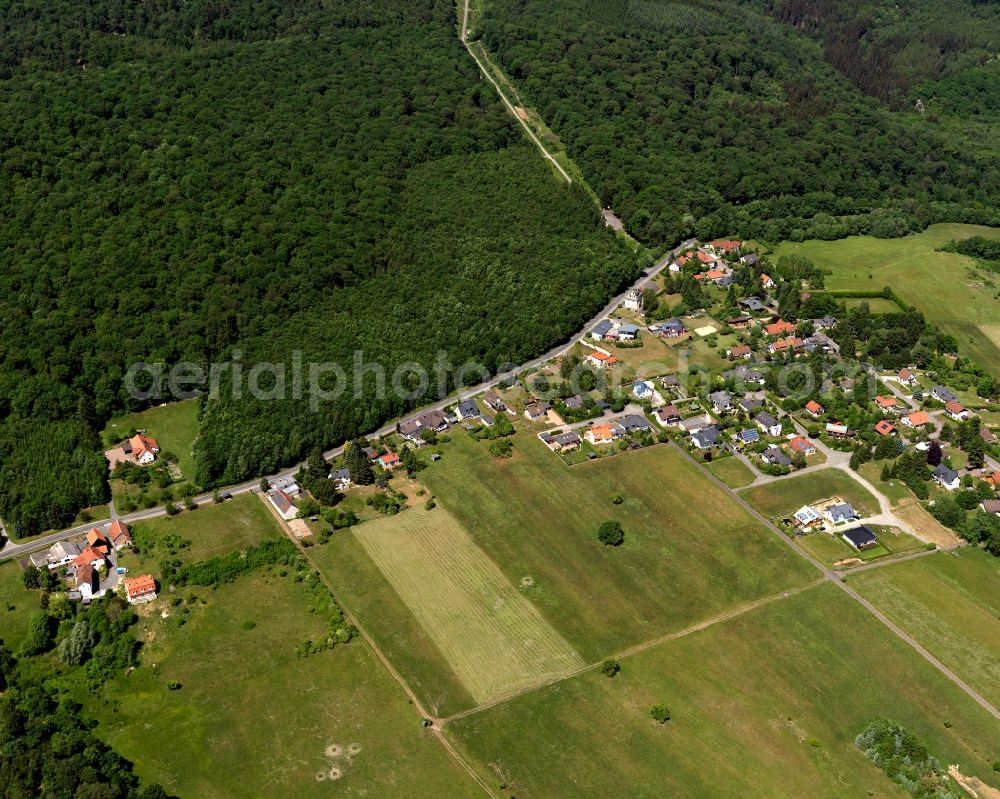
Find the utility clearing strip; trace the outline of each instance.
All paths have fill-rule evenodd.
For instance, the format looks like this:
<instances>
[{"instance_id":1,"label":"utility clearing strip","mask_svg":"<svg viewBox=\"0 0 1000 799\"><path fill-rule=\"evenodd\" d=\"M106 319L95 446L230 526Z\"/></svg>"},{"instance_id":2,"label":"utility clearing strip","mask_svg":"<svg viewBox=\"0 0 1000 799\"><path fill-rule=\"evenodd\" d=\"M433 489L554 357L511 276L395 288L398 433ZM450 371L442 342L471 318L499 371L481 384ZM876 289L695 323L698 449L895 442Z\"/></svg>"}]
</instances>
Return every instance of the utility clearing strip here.
<instances>
[{"instance_id":1,"label":"utility clearing strip","mask_svg":"<svg viewBox=\"0 0 1000 799\"><path fill-rule=\"evenodd\" d=\"M584 666L582 659L537 610L507 579L451 515L440 507L430 511L415 509L356 527L353 532L478 703L550 679L554 676Z\"/></svg>"}]
</instances>

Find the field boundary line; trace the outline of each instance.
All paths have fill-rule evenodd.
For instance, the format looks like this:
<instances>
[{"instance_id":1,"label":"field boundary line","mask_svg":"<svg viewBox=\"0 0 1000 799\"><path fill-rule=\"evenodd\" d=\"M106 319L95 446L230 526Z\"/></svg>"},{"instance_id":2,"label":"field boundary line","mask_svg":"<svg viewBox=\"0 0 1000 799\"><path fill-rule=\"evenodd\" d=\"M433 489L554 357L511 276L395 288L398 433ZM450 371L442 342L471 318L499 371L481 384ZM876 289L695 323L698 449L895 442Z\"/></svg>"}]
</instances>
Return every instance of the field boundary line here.
<instances>
[{"instance_id":1,"label":"field boundary line","mask_svg":"<svg viewBox=\"0 0 1000 799\"><path fill-rule=\"evenodd\" d=\"M797 545L735 491L729 488L705 468L701 471L714 483L725 490L736 502L802 558L808 561L823 574L824 578L834 584L862 606L887 628L919 654L923 659L937 670L994 718L1000 720L1000 711L988 700L908 633L851 586L847 585L842 574L828 569L817 559ZM671 443L690 462L698 466L703 466L694 457L671 439Z\"/></svg>"},{"instance_id":2,"label":"field boundary line","mask_svg":"<svg viewBox=\"0 0 1000 799\"><path fill-rule=\"evenodd\" d=\"M799 594L823 584L825 578L818 578L807 584L753 600L702 620L682 629L663 634L631 646L574 670L566 672L528 687L492 699L484 703L439 720L442 728L448 724L490 709L523 696L599 668L607 658L626 659L668 642L682 638L753 611L772 603Z\"/></svg>"},{"instance_id":3,"label":"field boundary line","mask_svg":"<svg viewBox=\"0 0 1000 799\"><path fill-rule=\"evenodd\" d=\"M445 749L486 793L493 799L502 799L442 733L440 721L428 713L413 690L391 663L388 658L338 594L327 577L309 555L307 549L291 530L286 521L281 517L261 492L254 492L278 521L281 528L313 569L339 606L348 620L357 630L374 655L377 661L400 687L410 702L417 710L423 719L431 719L432 725L430 731Z\"/></svg>"}]
</instances>

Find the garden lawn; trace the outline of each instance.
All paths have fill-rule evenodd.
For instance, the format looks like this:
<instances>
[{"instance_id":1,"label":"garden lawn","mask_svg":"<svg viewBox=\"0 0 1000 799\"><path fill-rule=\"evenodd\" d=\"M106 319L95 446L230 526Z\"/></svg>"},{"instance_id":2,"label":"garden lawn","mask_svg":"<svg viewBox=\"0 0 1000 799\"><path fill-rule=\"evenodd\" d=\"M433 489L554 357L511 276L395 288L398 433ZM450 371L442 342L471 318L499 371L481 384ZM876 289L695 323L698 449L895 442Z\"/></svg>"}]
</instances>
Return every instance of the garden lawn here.
<instances>
[{"instance_id":1,"label":"garden lawn","mask_svg":"<svg viewBox=\"0 0 1000 799\"><path fill-rule=\"evenodd\" d=\"M517 797L608 796L738 799L751 796L778 799L909 796L864 757L853 741L873 718L888 717L907 727L945 764L957 763L963 772L996 783L990 764L1000 756L1000 724L853 600L832 585L825 584L722 623L620 660L621 672L611 680L596 669L499 706L449 723L445 729L477 762L489 764L489 775L506 783L506 793ZM672 719L663 725L651 720L648 709L659 702L668 706Z\"/></svg>"},{"instance_id":2,"label":"garden lawn","mask_svg":"<svg viewBox=\"0 0 1000 799\"><path fill-rule=\"evenodd\" d=\"M442 459L419 474L421 479L465 528L475 542L523 592L585 660L592 661L624 647L675 630L737 604L804 584L816 576L813 569L709 480L675 446L659 445L568 468L533 435L518 433L512 458L494 459L484 444L459 433L446 448ZM597 528L605 520L618 520L625 529L625 543L619 547L604 546L597 539ZM611 503L616 494L625 498L621 505Z\"/></svg>"},{"instance_id":3,"label":"garden lawn","mask_svg":"<svg viewBox=\"0 0 1000 799\"><path fill-rule=\"evenodd\" d=\"M95 732L135 764L141 778L161 783L171 795L208 799L238 797L421 796L483 796L477 786L428 731L421 728L419 715L360 639L308 657L298 657L294 651L301 642L327 634L322 619L308 612L309 595L292 578L269 571L258 572L216 589L187 589L208 602L193 608L183 627L159 617L165 602L159 599L140 623L140 634L146 641L141 664L132 674L117 678L89 702L88 711L101 721ZM346 753L332 759L325 753L333 745ZM340 768L340 778L332 785L329 779L332 768ZM169 680L180 682L180 690L167 690Z\"/></svg>"},{"instance_id":4,"label":"garden lawn","mask_svg":"<svg viewBox=\"0 0 1000 799\"><path fill-rule=\"evenodd\" d=\"M30 615L39 609L39 592L26 590L23 585L22 570L16 561L9 560L0 564L0 638L11 651L16 650L24 636Z\"/></svg>"},{"instance_id":5,"label":"garden lawn","mask_svg":"<svg viewBox=\"0 0 1000 799\"><path fill-rule=\"evenodd\" d=\"M132 430L145 430L148 435L156 439L162 453L168 451L177 456L178 464L185 479L193 483L195 475L193 448L200 424L197 418L197 400L188 400L163 405L110 420L102 433L102 440L107 447L119 442Z\"/></svg>"},{"instance_id":6,"label":"garden lawn","mask_svg":"<svg viewBox=\"0 0 1000 799\"><path fill-rule=\"evenodd\" d=\"M928 319L956 337L962 353L970 356L1000 376L1000 307L996 288L984 285L982 277L971 278L966 271L975 264L974 259L956 253L936 252L936 248L949 242L978 235L991 238L1000 238L1000 229L960 224L937 224L920 233L896 239L879 239L868 237L852 237L836 241L785 242L775 247L774 256L795 253L811 258L819 268L830 270L825 282L827 289L877 291L888 285L904 301L921 310Z\"/></svg>"},{"instance_id":7,"label":"garden lawn","mask_svg":"<svg viewBox=\"0 0 1000 799\"><path fill-rule=\"evenodd\" d=\"M792 476L742 491L741 496L762 515L771 518L793 513L804 505L835 497L852 504L861 516L876 515L879 510L878 501L867 489L840 469L825 469L797 477Z\"/></svg>"},{"instance_id":8,"label":"garden lawn","mask_svg":"<svg viewBox=\"0 0 1000 799\"><path fill-rule=\"evenodd\" d=\"M1000 703L1000 560L977 548L964 548L953 553L941 553L859 574L849 579L856 588L929 650L996 705Z\"/></svg>"},{"instance_id":9,"label":"garden lawn","mask_svg":"<svg viewBox=\"0 0 1000 799\"><path fill-rule=\"evenodd\" d=\"M705 464L706 469L731 488L741 488L753 482L755 475L739 458L732 456L714 460L710 463Z\"/></svg>"},{"instance_id":10,"label":"garden lawn","mask_svg":"<svg viewBox=\"0 0 1000 799\"><path fill-rule=\"evenodd\" d=\"M177 557L187 563L223 555L257 544L266 539L282 537L283 533L276 520L256 493L238 494L224 503L201 506L195 511L184 511L173 517L165 516L138 522L131 527L138 552L125 551L121 562L135 572L138 568L154 569L161 560ZM179 545L183 541L190 542L187 546Z\"/></svg>"}]
</instances>

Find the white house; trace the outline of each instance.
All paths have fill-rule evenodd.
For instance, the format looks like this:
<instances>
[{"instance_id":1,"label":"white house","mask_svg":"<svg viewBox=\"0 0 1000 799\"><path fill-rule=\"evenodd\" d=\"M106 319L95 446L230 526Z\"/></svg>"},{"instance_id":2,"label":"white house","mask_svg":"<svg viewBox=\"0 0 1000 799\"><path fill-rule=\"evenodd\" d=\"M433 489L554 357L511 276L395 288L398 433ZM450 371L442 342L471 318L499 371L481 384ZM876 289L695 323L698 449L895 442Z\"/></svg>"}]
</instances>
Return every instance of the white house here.
<instances>
[{"instance_id":1,"label":"white house","mask_svg":"<svg viewBox=\"0 0 1000 799\"><path fill-rule=\"evenodd\" d=\"M782 424L769 413L765 411L762 411L754 417L755 424L765 433L773 437L780 436L782 431Z\"/></svg>"},{"instance_id":2,"label":"white house","mask_svg":"<svg viewBox=\"0 0 1000 799\"><path fill-rule=\"evenodd\" d=\"M641 310L643 301L643 296L641 291L636 288L627 293L622 304L626 310L635 311Z\"/></svg>"},{"instance_id":3,"label":"white house","mask_svg":"<svg viewBox=\"0 0 1000 799\"><path fill-rule=\"evenodd\" d=\"M283 520L287 521L295 518L298 512L297 508L293 503L288 494L280 490L272 490L267 495L269 500Z\"/></svg>"}]
</instances>

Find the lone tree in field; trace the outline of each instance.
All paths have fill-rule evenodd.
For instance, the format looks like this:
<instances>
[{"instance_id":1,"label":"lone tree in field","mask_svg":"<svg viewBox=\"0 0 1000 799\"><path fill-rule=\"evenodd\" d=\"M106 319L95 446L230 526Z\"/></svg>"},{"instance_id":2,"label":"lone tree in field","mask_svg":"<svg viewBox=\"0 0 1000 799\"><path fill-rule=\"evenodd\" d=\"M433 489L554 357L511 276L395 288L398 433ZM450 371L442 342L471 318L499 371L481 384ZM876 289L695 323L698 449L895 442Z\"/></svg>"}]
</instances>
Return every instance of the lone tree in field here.
<instances>
[{"instance_id":1,"label":"lone tree in field","mask_svg":"<svg viewBox=\"0 0 1000 799\"><path fill-rule=\"evenodd\" d=\"M657 704L650 707L649 713L652 719L653 719L661 724L664 724L672 718L669 710L665 704Z\"/></svg>"},{"instance_id":2,"label":"lone tree in field","mask_svg":"<svg viewBox=\"0 0 1000 799\"><path fill-rule=\"evenodd\" d=\"M602 674L612 679L620 670L620 665L617 660L610 658L604 661L601 666L601 670Z\"/></svg>"},{"instance_id":3,"label":"lone tree in field","mask_svg":"<svg viewBox=\"0 0 1000 799\"><path fill-rule=\"evenodd\" d=\"M620 523L616 521L606 521L599 526L598 533L598 539L604 544L610 546L618 546L622 544L624 540L624 532Z\"/></svg>"}]
</instances>

